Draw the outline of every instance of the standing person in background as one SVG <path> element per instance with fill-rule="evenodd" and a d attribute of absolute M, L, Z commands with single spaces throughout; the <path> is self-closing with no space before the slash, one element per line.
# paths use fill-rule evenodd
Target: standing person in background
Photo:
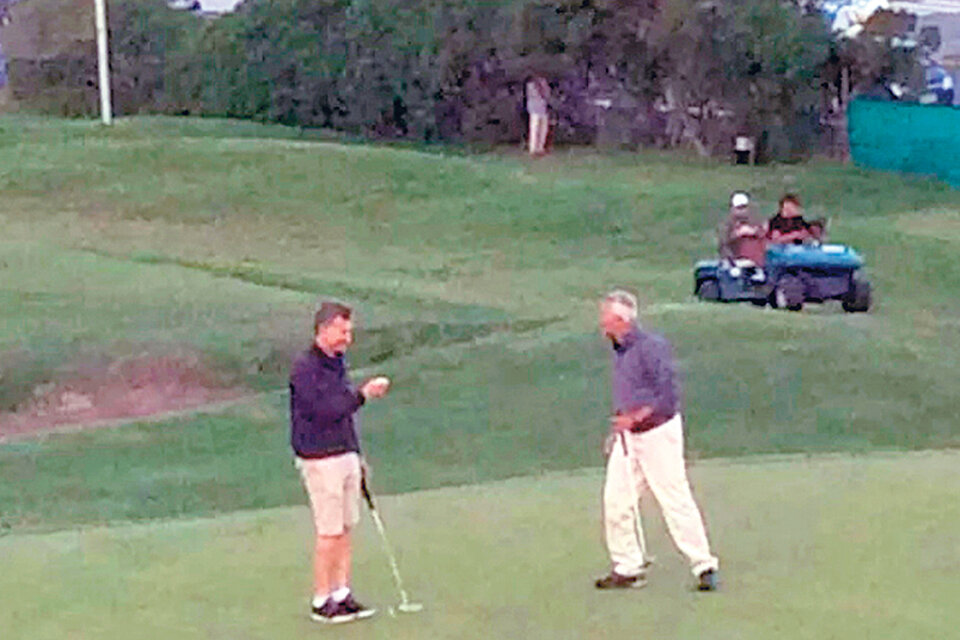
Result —
<path fill-rule="evenodd" d="M 359 438 L 353 415 L 367 400 L 384 397 L 391 383 L 384 377 L 371 378 L 355 390 L 348 379 L 344 355 L 353 341 L 352 311 L 348 306 L 334 302 L 323 302 L 315 316 L 313 345 L 294 360 L 290 377 L 291 442 L 296 457 L 295 462 L 309 497 L 316 535 L 314 550 L 314 594 L 310 614 L 314 620 L 327 623 L 339 623 L 371 617 L 375 612 L 356 601 L 350 590 L 351 532 L 358 522 L 361 479 L 365 464 L 361 458 Z"/>
<path fill-rule="evenodd" d="M 550 86 L 546 79 L 536 74 L 526 81 L 526 105 L 529 118 L 528 139 L 528 149 L 531 156 L 541 156 L 545 154 L 545 146 L 549 127 L 548 112 L 548 107 L 550 96 Z"/>
<path fill-rule="evenodd" d="M 604 335 L 611 341 L 613 368 L 612 380 L 614 413 L 605 447 L 608 457 L 603 495 L 603 515 L 607 546 L 612 563 L 612 571 L 595 582 L 597 589 L 635 588 L 646 585 L 644 548 L 638 501 L 648 489 L 660 506 L 671 537 L 678 548 L 688 560 L 700 591 L 714 591 L 717 587 L 718 558 L 712 556 L 701 514 L 690 490 L 684 462 L 682 418 L 680 412 L 680 393 L 670 343 L 662 336 L 641 330 L 637 322 L 638 308 L 636 297 L 625 291 L 613 291 L 604 298 L 600 311 L 600 324 Z"/>

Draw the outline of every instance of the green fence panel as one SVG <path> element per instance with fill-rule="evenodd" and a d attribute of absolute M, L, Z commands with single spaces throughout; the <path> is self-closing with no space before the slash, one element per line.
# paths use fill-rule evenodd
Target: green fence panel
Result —
<path fill-rule="evenodd" d="M 850 105 L 848 113 L 848 127 L 851 155 L 857 165 L 870 168 L 933 176 L 960 188 L 960 109 L 948 106 L 908 104 L 856 98 Z"/>

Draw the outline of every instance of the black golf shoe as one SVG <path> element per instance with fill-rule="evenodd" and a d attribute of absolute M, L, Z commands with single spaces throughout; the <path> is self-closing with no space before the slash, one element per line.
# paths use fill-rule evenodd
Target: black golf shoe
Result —
<path fill-rule="evenodd" d="M 717 572 L 713 569 L 709 569 L 699 574 L 698 578 L 697 589 L 699 591 L 715 591 L 718 587 L 718 577 Z"/>
<path fill-rule="evenodd" d="M 376 612 L 376 610 L 371 608 L 366 607 L 355 600 L 352 594 L 349 594 L 340 604 L 341 608 L 348 613 L 354 615 L 355 619 L 360 620 L 366 619 L 372 617 Z"/>
<path fill-rule="evenodd" d="M 596 580 L 595 585 L 597 589 L 615 589 L 638 588 L 644 587 L 647 583 L 645 575 L 641 574 L 634 576 L 623 576 L 614 571 L 607 575 Z"/>
<path fill-rule="evenodd" d="M 315 621 L 327 624 L 338 624 L 350 622 L 358 619 L 358 614 L 344 606 L 343 602 L 337 603 L 332 598 L 328 598 L 321 607 L 312 606 L 311 611 L 311 618 Z"/>

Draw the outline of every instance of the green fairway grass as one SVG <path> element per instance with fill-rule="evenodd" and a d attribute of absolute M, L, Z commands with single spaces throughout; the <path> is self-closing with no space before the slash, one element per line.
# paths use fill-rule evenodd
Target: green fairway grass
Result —
<path fill-rule="evenodd" d="M 375 619 L 331 630 L 308 621 L 310 522 L 305 506 L 245 512 L 209 519 L 170 521 L 39 534 L 15 534 L 0 538 L 0 626 L 5 640 L 132 638 L 229 638 L 266 639 L 334 635 L 345 638 L 601 638 L 615 637 L 744 639 L 950 638 L 958 629 L 957 586 L 960 475 L 955 472 L 960 458 L 955 452 L 761 459 L 748 462 L 718 460 L 695 464 L 690 475 L 722 567 L 720 592 L 703 594 L 691 591 L 692 576 L 666 537 L 658 511 L 645 505 L 648 543 L 657 560 L 646 589 L 612 593 L 595 591 L 591 580 L 606 571 L 599 518 L 600 473 L 594 471 L 554 474 L 381 498 L 382 513 L 412 598 L 425 604 L 424 613 L 391 619 L 384 609 L 398 601 L 384 557 L 368 517 L 360 524 L 354 581 L 359 597 L 382 611 Z"/>

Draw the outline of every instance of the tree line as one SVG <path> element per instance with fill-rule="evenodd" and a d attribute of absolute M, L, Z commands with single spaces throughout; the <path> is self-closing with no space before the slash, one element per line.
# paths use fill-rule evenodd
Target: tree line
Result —
<path fill-rule="evenodd" d="M 726 152 L 737 132 L 757 137 L 770 157 L 795 157 L 813 148 L 825 66 L 837 49 L 821 16 L 786 0 L 246 0 L 235 13 L 211 21 L 168 9 L 163 0 L 112 0 L 109 9 L 114 93 L 119 113 L 161 113 L 237 117 L 309 127 L 324 127 L 371 137 L 498 144 L 519 141 L 525 133 L 523 86 L 530 74 L 541 74 L 551 82 L 555 143 L 585 143 L 603 140 L 616 145 L 692 146 L 705 154 Z M 77 112 L 96 109 L 89 83 L 78 82 Z M 93 72 L 92 48 L 82 61 L 73 61 L 72 75 Z"/>

